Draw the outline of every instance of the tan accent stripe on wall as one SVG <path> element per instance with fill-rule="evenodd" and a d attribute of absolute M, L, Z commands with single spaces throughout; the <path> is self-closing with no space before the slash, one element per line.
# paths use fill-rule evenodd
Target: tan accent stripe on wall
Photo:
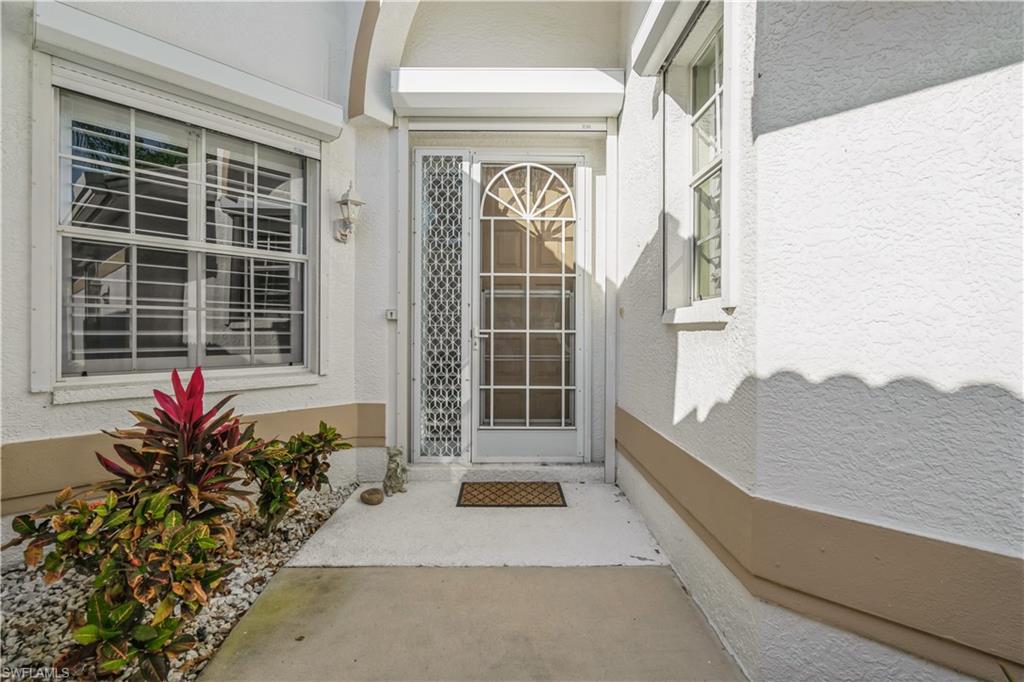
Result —
<path fill-rule="evenodd" d="M 982 678 L 1004 680 L 1000 662 L 1020 678 L 1024 659 L 1024 560 L 755 497 L 735 485 L 621 408 L 617 409 L 616 440 L 621 452 L 753 595 L 823 621 Z"/>
<path fill-rule="evenodd" d="M 51 499 L 53 494 L 66 486 L 85 486 L 110 477 L 97 463 L 94 452 L 110 453 L 113 440 L 104 434 L 87 434 L 4 444 L 0 449 L 0 491 L 3 514 L 25 511 Z M 243 416 L 248 420 L 257 421 L 257 435 L 266 438 L 287 437 L 300 431 L 315 432 L 321 419 L 335 427 L 355 447 L 380 447 L 385 445 L 385 405 L 381 403 L 355 403 Z"/>

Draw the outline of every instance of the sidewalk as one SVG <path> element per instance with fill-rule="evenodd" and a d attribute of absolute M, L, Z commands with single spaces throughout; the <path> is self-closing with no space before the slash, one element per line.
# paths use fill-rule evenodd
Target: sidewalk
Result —
<path fill-rule="evenodd" d="M 744 679 L 668 566 L 627 567 L 543 568 L 536 567 L 482 568 L 283 568 L 222 646 L 201 677 L 201 682 L 312 680 L 488 680 L 740 680 Z"/>
<path fill-rule="evenodd" d="M 311 680 L 482 680 L 743 680 L 740 672 L 677 579 L 640 516 L 616 486 L 593 482 L 563 483 L 567 508 L 456 508 L 458 482 L 418 481 L 377 507 L 362 505 L 355 493 L 276 576 L 227 639 L 200 678 L 202 682 Z"/>

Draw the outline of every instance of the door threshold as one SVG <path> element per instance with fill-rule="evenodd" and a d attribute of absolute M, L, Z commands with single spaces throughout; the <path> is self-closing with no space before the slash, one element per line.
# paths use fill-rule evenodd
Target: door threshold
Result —
<path fill-rule="evenodd" d="M 506 464 L 492 463 L 419 463 L 408 465 L 408 477 L 410 481 L 480 481 L 484 480 L 525 481 L 549 481 L 569 483 L 604 483 L 604 464 L 599 462 L 572 464 L 510 463 Z"/>

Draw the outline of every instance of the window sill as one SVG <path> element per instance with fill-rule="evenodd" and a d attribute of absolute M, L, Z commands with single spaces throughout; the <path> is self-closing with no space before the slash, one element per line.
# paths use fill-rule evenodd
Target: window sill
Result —
<path fill-rule="evenodd" d="M 722 298 L 694 302 L 689 306 L 670 309 L 665 311 L 662 316 L 662 323 L 685 330 L 721 330 L 732 320 L 734 308 L 724 308 Z"/>
<path fill-rule="evenodd" d="M 53 404 L 69 404 L 108 401 L 132 398 L 150 397 L 154 389 L 169 390 L 169 372 L 160 371 L 128 376 L 123 375 L 87 377 L 66 379 L 56 383 L 52 389 Z M 207 393 L 220 393 L 249 390 L 314 385 L 320 383 L 320 376 L 306 368 L 281 367 L 258 369 L 246 368 L 236 369 L 208 370 L 204 372 Z M 182 379 L 187 381 L 187 375 Z"/>

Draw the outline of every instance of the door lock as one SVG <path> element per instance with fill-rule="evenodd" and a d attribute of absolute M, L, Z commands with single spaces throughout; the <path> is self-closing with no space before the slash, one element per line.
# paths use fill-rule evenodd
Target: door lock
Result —
<path fill-rule="evenodd" d="M 474 327 L 471 332 L 472 346 L 472 350 L 475 352 L 479 351 L 480 347 L 480 340 L 488 335 L 487 333 L 481 332 L 478 328 Z"/>

